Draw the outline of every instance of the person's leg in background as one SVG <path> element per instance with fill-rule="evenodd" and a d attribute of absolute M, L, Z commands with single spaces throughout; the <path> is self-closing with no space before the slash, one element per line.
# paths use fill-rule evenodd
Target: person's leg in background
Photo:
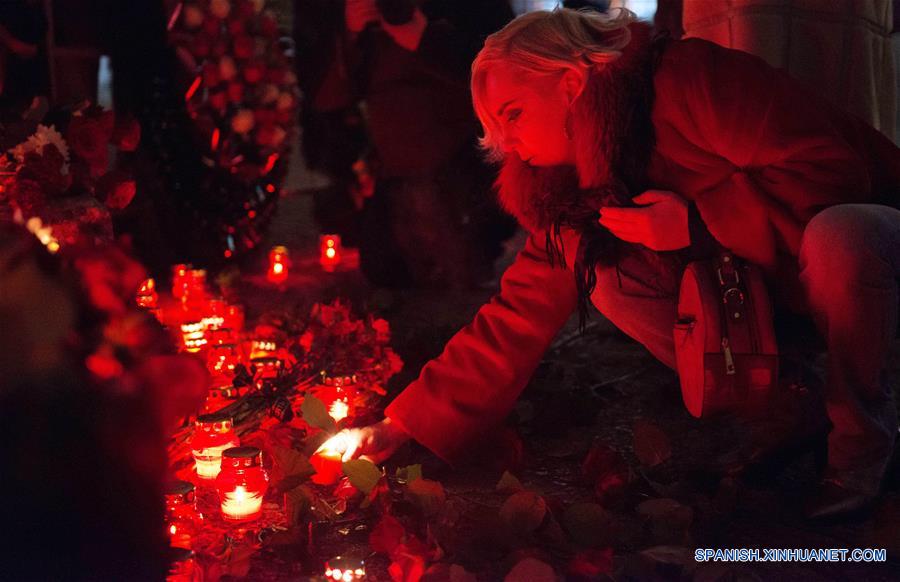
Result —
<path fill-rule="evenodd" d="M 846 204 L 827 208 L 812 218 L 804 231 L 800 253 L 800 276 L 814 320 L 828 347 L 825 399 L 828 414 L 833 426 L 828 439 L 828 471 L 817 495 L 807 508 L 808 517 L 836 516 L 864 508 L 877 495 L 897 437 L 898 420 L 892 385 L 888 376 L 887 359 L 897 331 L 898 319 L 898 278 L 900 274 L 900 210 L 874 204 Z"/>

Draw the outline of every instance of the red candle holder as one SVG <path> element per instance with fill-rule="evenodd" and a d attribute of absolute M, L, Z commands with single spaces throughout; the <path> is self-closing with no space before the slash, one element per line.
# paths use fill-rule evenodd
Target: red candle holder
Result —
<path fill-rule="evenodd" d="M 341 260 L 341 236 L 334 234 L 326 234 L 320 236 L 320 263 L 323 269 L 327 272 L 333 272 Z"/>
<path fill-rule="evenodd" d="M 155 289 L 155 280 L 152 278 L 148 278 L 143 281 L 140 286 L 136 296 L 136 302 L 139 307 L 152 311 L 157 310 L 159 297 Z"/>
<path fill-rule="evenodd" d="M 238 388 L 230 384 L 210 388 L 204 403 L 203 414 L 214 414 L 233 403 L 246 393 L 245 389 Z"/>
<path fill-rule="evenodd" d="M 358 379 L 356 375 L 339 376 L 335 377 L 328 376 L 322 373 L 322 385 L 313 390 L 314 395 L 322 401 L 331 417 L 337 422 L 354 415 Z"/>
<path fill-rule="evenodd" d="M 268 356 L 264 357 L 257 357 L 250 360 L 254 368 L 254 380 L 258 383 L 263 380 L 277 378 L 283 367 L 283 360 L 274 356 Z"/>
<path fill-rule="evenodd" d="M 245 317 L 243 308 L 239 305 L 227 304 L 224 311 L 223 316 L 224 319 L 222 327 L 227 328 L 233 331 L 233 333 L 238 334 L 243 330 Z"/>
<path fill-rule="evenodd" d="M 180 327 L 182 339 L 182 346 L 185 352 L 196 353 L 204 349 L 207 345 L 208 341 L 206 338 L 206 327 L 203 321 L 190 321 L 181 324 Z"/>
<path fill-rule="evenodd" d="M 187 295 L 190 284 L 190 278 L 188 274 L 190 270 L 190 264 L 177 264 L 172 266 L 172 295 L 176 300 L 183 301 Z"/>
<path fill-rule="evenodd" d="M 267 273 L 267 280 L 272 283 L 277 285 L 281 285 L 287 280 L 289 268 L 291 264 L 288 249 L 283 246 L 274 246 L 269 253 L 269 267 Z"/>
<path fill-rule="evenodd" d="M 212 299 L 208 301 L 207 306 L 206 313 L 202 320 L 208 330 L 216 330 L 225 327 L 225 315 L 227 304 L 223 299 Z"/>
<path fill-rule="evenodd" d="M 268 487 L 268 477 L 262 466 L 261 450 L 254 447 L 237 447 L 224 451 L 222 459 L 222 469 L 215 481 L 220 500 L 222 513 L 225 519 L 236 521 L 248 521 L 257 519 L 260 515 L 263 498 Z"/>
<path fill-rule="evenodd" d="M 194 557 L 194 552 L 188 549 L 180 548 L 170 548 L 169 564 L 169 570 L 165 580 L 168 582 L 194 582 L 201 579 L 200 573 L 197 570 Z"/>
<path fill-rule="evenodd" d="M 365 579 L 366 575 L 365 564 L 364 560 L 348 557 L 338 556 L 327 561 L 325 565 L 325 576 L 337 582 L 353 582 Z"/>
<path fill-rule="evenodd" d="M 277 342 L 271 339 L 260 338 L 250 341 L 249 358 L 252 361 L 256 359 L 270 357 L 274 356 L 278 348 Z"/>
<path fill-rule="evenodd" d="M 240 442 L 233 429 L 232 419 L 228 417 L 214 414 L 197 416 L 193 435 L 190 444 L 195 463 L 195 468 L 199 478 L 207 480 L 215 479 L 220 472 L 223 451 L 239 446 Z"/>
<path fill-rule="evenodd" d="M 178 480 L 168 486 L 165 494 L 166 506 L 166 517 L 167 531 L 170 542 L 170 546 L 188 549 L 192 549 L 193 541 L 197 533 L 196 520 L 198 516 L 196 505 L 195 486 L 189 482 Z"/>
<path fill-rule="evenodd" d="M 208 347 L 207 364 L 207 370 L 211 373 L 213 383 L 223 384 L 230 383 L 234 376 L 235 372 L 235 368 L 240 362 L 240 356 L 236 345 L 231 343 L 220 343 L 210 342 Z"/>
<path fill-rule="evenodd" d="M 348 448 L 347 436 L 340 434 L 331 438 L 321 445 L 310 458 L 310 463 L 317 472 L 310 478 L 314 483 L 322 485 L 331 485 L 337 482 L 343 474 L 342 463 L 342 457 Z"/>

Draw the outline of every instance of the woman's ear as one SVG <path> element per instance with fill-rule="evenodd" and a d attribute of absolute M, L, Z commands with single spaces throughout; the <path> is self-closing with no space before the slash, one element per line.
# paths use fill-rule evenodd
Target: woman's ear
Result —
<path fill-rule="evenodd" d="M 586 82 L 585 72 L 573 69 L 567 69 L 563 75 L 561 82 L 563 91 L 567 100 L 567 104 L 571 106 L 584 90 Z"/>

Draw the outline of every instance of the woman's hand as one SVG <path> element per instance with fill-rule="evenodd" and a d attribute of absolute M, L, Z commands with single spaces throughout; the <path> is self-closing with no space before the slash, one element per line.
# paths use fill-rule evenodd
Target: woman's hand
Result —
<path fill-rule="evenodd" d="M 628 242 L 638 243 L 656 251 L 678 250 L 691 245 L 688 224 L 688 202 L 674 192 L 659 190 L 649 190 L 633 198 L 635 202 L 644 206 L 637 208 L 605 207 L 600 208 L 600 224 L 607 228 L 617 237 Z"/>
<path fill-rule="evenodd" d="M 410 439 L 409 435 L 392 422 L 390 418 L 385 418 L 384 420 L 369 426 L 344 430 L 321 446 L 319 450 L 326 448 L 334 441 L 341 443 L 341 448 L 345 448 L 342 457 L 343 462 L 359 457 L 377 464 L 382 462 L 388 458 L 403 444 Z"/>

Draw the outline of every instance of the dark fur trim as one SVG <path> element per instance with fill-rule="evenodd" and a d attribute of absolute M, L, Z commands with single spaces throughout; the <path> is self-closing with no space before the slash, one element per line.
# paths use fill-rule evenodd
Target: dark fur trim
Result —
<path fill-rule="evenodd" d="M 512 153 L 505 158 L 496 184 L 502 206 L 532 232 L 545 230 L 547 250 L 551 263 L 565 265 L 560 233 L 562 227 L 574 228 L 582 234 L 575 267 L 576 284 L 578 288 L 580 324 L 583 330 L 588 314 L 588 306 L 596 281 L 595 269 L 598 264 L 613 265 L 624 252 L 651 252 L 641 246 L 624 243 L 599 224 L 597 210 L 602 206 L 632 206 L 631 198 L 646 189 L 646 170 L 656 140 L 651 117 L 654 98 L 653 72 L 666 41 L 665 37 L 651 39 L 649 25 L 634 22 L 631 26 L 632 39 L 618 59 L 592 75 L 571 113 L 576 152 L 576 167 L 531 168 Z"/>

